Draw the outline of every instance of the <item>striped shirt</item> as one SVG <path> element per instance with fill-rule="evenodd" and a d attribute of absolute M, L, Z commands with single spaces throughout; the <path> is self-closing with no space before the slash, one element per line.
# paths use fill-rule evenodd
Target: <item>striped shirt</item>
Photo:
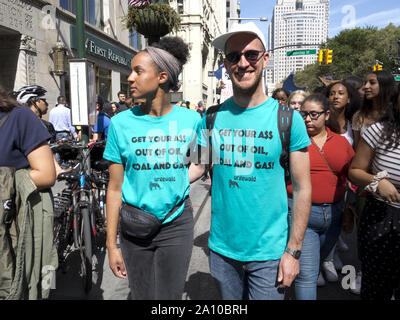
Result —
<path fill-rule="evenodd" d="M 400 193 L 400 146 L 386 150 L 385 146 L 388 144 L 388 141 L 382 141 L 381 138 L 383 134 L 383 123 L 373 123 L 362 135 L 362 137 L 374 152 L 375 156 L 372 163 L 372 174 L 376 174 L 381 171 L 386 170 L 389 175 L 389 180 L 396 188 Z M 400 202 L 396 202 L 391 204 L 391 205 L 395 207 L 400 208 Z M 383 201 L 383 199 L 377 194 L 373 194 L 377 199 Z"/>

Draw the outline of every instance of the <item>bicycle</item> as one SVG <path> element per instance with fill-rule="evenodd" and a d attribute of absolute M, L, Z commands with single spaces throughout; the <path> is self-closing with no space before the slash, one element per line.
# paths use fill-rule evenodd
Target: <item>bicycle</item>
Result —
<path fill-rule="evenodd" d="M 99 205 L 100 202 L 96 195 L 95 190 L 99 184 L 102 188 L 97 193 L 102 194 L 106 188 L 104 185 L 106 181 L 98 177 L 90 167 L 90 163 L 87 161 L 91 151 L 94 146 L 105 145 L 102 141 L 85 145 L 80 142 L 70 141 L 61 141 L 61 143 L 50 145 L 53 150 L 62 154 L 63 149 L 77 152 L 74 169 L 59 175 L 58 180 L 61 181 L 65 180 L 68 186 L 59 194 L 54 197 L 54 210 L 55 214 L 54 227 L 54 240 L 59 256 L 60 265 L 64 265 L 65 259 L 71 250 L 73 244 L 79 251 L 81 262 L 80 270 L 85 292 L 88 293 L 92 286 L 93 256 L 96 245 L 95 241 L 98 230 L 105 228 L 105 212 L 102 212 Z"/>

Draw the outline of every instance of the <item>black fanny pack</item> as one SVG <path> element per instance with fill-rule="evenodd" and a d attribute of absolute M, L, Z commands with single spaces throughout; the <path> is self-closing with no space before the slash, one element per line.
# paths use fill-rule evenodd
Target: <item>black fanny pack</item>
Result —
<path fill-rule="evenodd" d="M 124 237 L 132 237 L 142 239 L 148 239 L 152 237 L 157 234 L 161 227 L 163 222 L 180 208 L 181 206 L 188 197 L 187 197 L 179 203 L 168 213 L 164 219 L 160 220 L 155 216 L 127 203 L 123 203 L 120 208 L 120 224 L 121 232 Z"/>

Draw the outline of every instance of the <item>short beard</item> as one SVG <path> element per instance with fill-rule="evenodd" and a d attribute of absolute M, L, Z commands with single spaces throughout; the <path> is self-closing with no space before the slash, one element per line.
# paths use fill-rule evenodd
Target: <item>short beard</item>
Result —
<path fill-rule="evenodd" d="M 251 87 L 247 88 L 240 88 L 240 87 L 235 85 L 235 81 L 233 80 L 232 81 L 234 96 L 243 96 L 250 97 L 255 93 L 259 86 L 261 81 L 262 81 L 262 72 L 260 72 L 259 76 L 256 78 L 254 83 Z M 231 75 L 231 79 L 234 79 L 233 78 Z"/>

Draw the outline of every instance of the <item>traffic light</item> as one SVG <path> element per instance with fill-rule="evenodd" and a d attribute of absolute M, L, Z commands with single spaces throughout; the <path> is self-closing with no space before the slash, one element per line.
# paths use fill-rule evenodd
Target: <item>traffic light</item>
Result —
<path fill-rule="evenodd" d="M 375 64 L 373 68 L 373 71 L 379 71 L 383 70 L 383 66 L 380 64 Z"/>
<path fill-rule="evenodd" d="M 322 65 L 324 61 L 324 57 L 325 55 L 326 49 L 321 49 L 319 50 L 319 54 L 318 61 L 320 65 Z"/>
<path fill-rule="evenodd" d="M 327 49 L 326 50 L 326 54 L 325 61 L 326 65 L 332 64 L 333 58 L 333 50 Z"/>

